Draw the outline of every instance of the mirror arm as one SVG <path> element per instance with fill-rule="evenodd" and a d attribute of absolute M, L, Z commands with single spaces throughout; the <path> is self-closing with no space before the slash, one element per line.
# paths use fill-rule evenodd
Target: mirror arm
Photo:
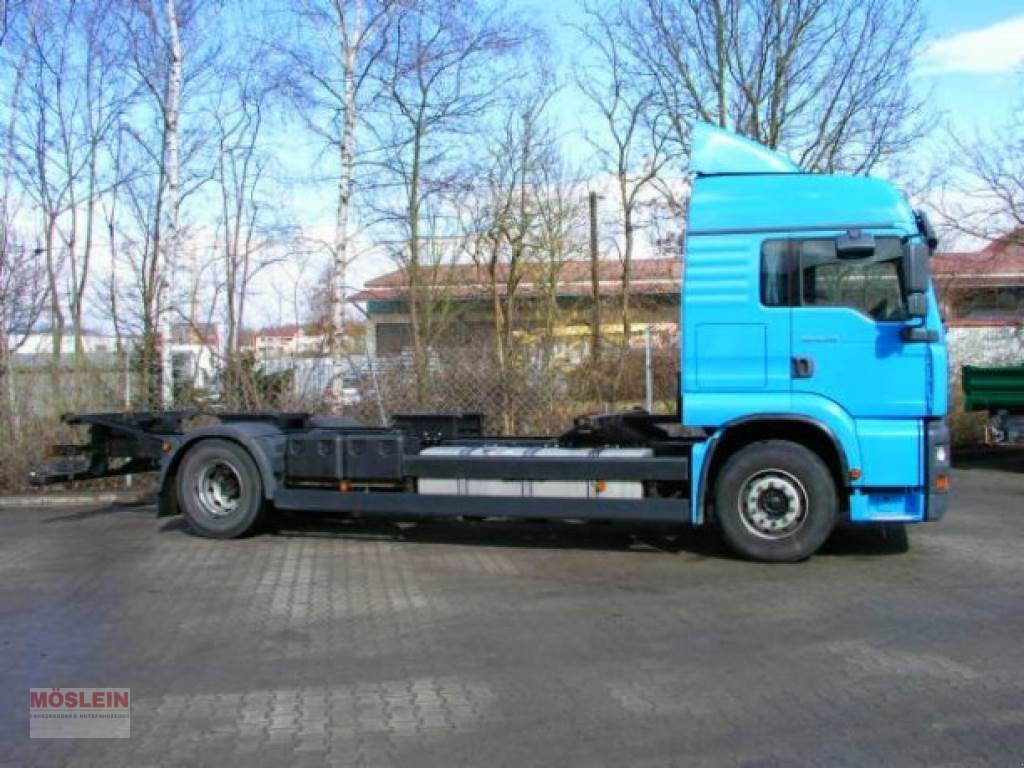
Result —
<path fill-rule="evenodd" d="M 901 329 L 900 337 L 904 342 L 911 343 L 930 343 L 939 341 L 939 332 L 933 329 L 929 329 L 923 325 L 908 325 Z"/>

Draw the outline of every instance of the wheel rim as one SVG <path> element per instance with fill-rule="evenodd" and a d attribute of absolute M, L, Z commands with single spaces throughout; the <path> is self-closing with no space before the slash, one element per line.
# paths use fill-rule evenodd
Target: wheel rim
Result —
<path fill-rule="evenodd" d="M 230 515 L 238 509 L 242 494 L 242 486 L 239 472 L 228 461 L 216 460 L 207 463 L 199 474 L 196 484 L 197 497 L 204 512 L 215 518 L 222 518 Z"/>
<path fill-rule="evenodd" d="M 803 484 L 792 474 L 780 469 L 766 469 L 754 473 L 742 484 L 738 502 L 740 519 L 749 532 L 761 538 L 775 540 L 791 536 L 803 526 L 808 516 L 808 497 Z"/>

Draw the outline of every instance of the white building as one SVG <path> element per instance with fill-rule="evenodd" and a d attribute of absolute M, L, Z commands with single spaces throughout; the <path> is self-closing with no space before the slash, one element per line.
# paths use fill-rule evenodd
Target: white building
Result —
<path fill-rule="evenodd" d="M 8 347 L 13 354 L 29 356 L 53 355 L 53 336 L 49 329 L 40 329 L 27 335 L 15 334 L 8 334 Z M 107 334 L 86 330 L 82 334 L 82 347 L 86 355 L 117 352 L 117 337 L 112 334 Z M 65 356 L 75 355 L 76 340 L 71 328 L 66 328 L 62 336 L 60 346 L 60 355 Z M 135 340 L 122 338 L 122 345 L 131 347 Z"/>

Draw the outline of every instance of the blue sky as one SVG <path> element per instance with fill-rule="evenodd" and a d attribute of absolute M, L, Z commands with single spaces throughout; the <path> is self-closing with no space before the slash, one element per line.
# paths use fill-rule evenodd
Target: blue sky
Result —
<path fill-rule="evenodd" d="M 931 92 L 935 104 L 957 131 L 983 130 L 1004 120 L 1012 107 L 1024 100 L 1024 78 L 1018 75 L 1024 68 L 1024 0 L 921 0 L 928 24 L 925 47 L 921 51 L 919 68 L 914 80 L 923 93 Z M 572 0 L 509 0 L 509 7 L 523 11 L 550 34 L 554 54 L 568 64 L 573 43 L 573 32 L 567 26 L 583 22 L 582 3 Z M 566 112 L 576 111 L 573 105 L 566 105 Z M 567 101 L 575 98 L 566 94 Z"/>
<path fill-rule="evenodd" d="M 921 55 L 922 67 L 918 77 L 923 84 L 932 87 L 936 102 L 957 130 L 985 129 L 1005 119 L 1015 104 L 1019 105 L 1024 97 L 1020 73 L 1024 64 L 1024 0 L 926 0 L 924 4 L 929 23 L 929 45 Z"/>

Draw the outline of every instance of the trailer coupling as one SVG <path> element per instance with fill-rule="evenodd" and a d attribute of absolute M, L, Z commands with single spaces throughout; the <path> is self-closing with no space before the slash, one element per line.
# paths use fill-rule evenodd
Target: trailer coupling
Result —
<path fill-rule="evenodd" d="M 182 434 L 182 422 L 199 414 L 195 411 L 144 412 L 127 413 L 99 413 L 65 414 L 61 420 L 68 425 L 85 425 L 89 427 L 89 440 L 80 444 L 59 444 L 48 447 L 47 458 L 39 462 L 30 472 L 29 481 L 33 486 L 42 486 L 79 480 L 87 480 L 153 471 L 159 469 L 163 446 L 168 436 Z"/>

